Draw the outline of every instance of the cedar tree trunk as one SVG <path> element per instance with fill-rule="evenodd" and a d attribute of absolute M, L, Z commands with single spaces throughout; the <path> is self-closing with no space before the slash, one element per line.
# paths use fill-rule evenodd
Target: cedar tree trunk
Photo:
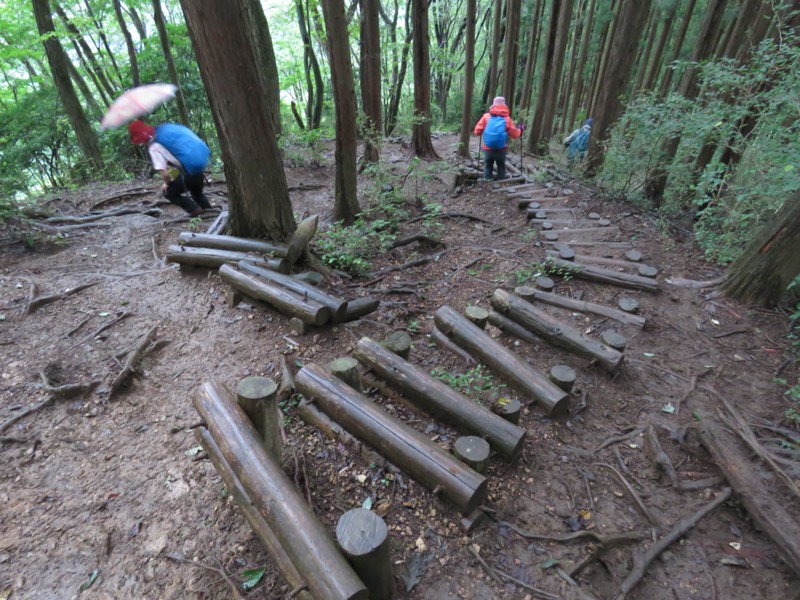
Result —
<path fill-rule="evenodd" d="M 414 92 L 414 121 L 412 137 L 412 146 L 414 154 L 422 158 L 439 158 L 433 146 L 431 138 L 430 73 L 428 17 L 428 0 L 412 0 L 413 54 Z"/>
<path fill-rule="evenodd" d="M 469 142 L 472 131 L 472 106 L 474 90 L 474 62 L 475 40 L 476 8 L 476 0 L 467 0 L 466 13 L 465 54 L 464 75 L 464 93 L 460 139 L 458 150 L 458 155 L 464 158 L 471 157 Z"/>

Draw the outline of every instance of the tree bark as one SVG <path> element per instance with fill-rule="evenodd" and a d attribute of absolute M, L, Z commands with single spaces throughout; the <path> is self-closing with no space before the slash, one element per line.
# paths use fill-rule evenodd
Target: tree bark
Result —
<path fill-rule="evenodd" d="M 265 254 L 271 254 L 280 257 L 286 257 L 288 249 L 285 245 L 278 245 L 269 243 L 262 240 L 242 238 L 225 235 L 204 234 L 189 232 L 182 232 L 179 236 L 179 243 L 185 246 L 216 249 L 237 251 L 240 252 L 255 252 Z"/>
<path fill-rule="evenodd" d="M 592 133 L 587 150 L 587 172 L 596 173 L 604 161 L 603 143 L 607 133 L 622 112 L 623 107 L 620 95 L 627 87 L 631 74 L 635 52 L 643 27 L 644 20 L 649 12 L 651 0 L 622 0 L 618 21 L 608 58 L 608 68 L 603 75 L 592 127 Z"/>
<path fill-rule="evenodd" d="M 378 0 L 360 0 L 363 19 L 362 31 L 363 41 L 362 88 L 363 108 L 366 118 L 364 152 L 364 164 L 378 163 L 380 156 L 380 140 L 382 133 L 381 56 Z"/>
<path fill-rule="evenodd" d="M 551 259 L 552 264 L 557 268 L 570 273 L 573 277 L 610 284 L 625 288 L 646 291 L 656 293 L 659 288 L 658 283 L 653 279 L 635 275 L 631 275 L 612 270 L 600 268 L 559 259 Z"/>
<path fill-rule="evenodd" d="M 349 37 L 345 15 L 343 0 L 321 0 L 326 25 L 334 101 L 336 130 L 335 149 L 335 186 L 334 219 L 349 225 L 353 223 L 360 209 L 357 196 L 357 149 L 356 104 L 353 74 L 350 59 Z"/>
<path fill-rule="evenodd" d="M 411 0 L 413 36 L 413 52 L 414 94 L 414 121 L 412 135 L 412 146 L 414 154 L 421 158 L 439 158 L 433 146 L 431 138 L 430 66 L 429 49 L 428 0 Z"/>
<path fill-rule="evenodd" d="M 152 0 L 154 20 L 158 33 L 163 55 L 165 60 L 170 80 L 177 87 L 176 96 L 176 101 L 180 122 L 185 126 L 189 127 L 189 118 L 184 95 L 180 85 L 180 81 L 174 61 L 169 38 L 161 5 L 161 0 Z"/>
<path fill-rule="evenodd" d="M 48 0 L 32 0 L 35 19 L 37 24 L 38 33 L 42 37 L 45 50 L 53 79 L 68 118 L 75 133 L 80 150 L 91 170 L 100 170 L 103 166 L 103 161 L 97 138 L 81 106 L 80 102 L 70 79 L 69 70 L 69 59 L 56 34 Z"/>
<path fill-rule="evenodd" d="M 318 365 L 310 364 L 299 371 L 296 377 L 297 390 L 306 396 L 315 399 L 318 406 L 333 419 L 375 448 L 429 489 L 436 489 L 463 514 L 468 514 L 484 501 L 487 490 L 487 479 L 465 466 L 422 434 L 392 417 L 377 405 L 328 373 Z"/>
<path fill-rule="evenodd" d="M 166 261 L 185 265 L 218 268 L 225 264 L 236 264 L 240 261 L 246 260 L 276 271 L 286 273 L 289 267 L 286 260 L 263 258 L 238 251 L 223 250 L 197 247 L 190 247 L 175 245 L 170 245 L 165 256 Z"/>
<path fill-rule="evenodd" d="M 367 590 L 338 550 L 319 520 L 314 516 L 290 479 L 267 453 L 260 442 L 257 433 L 227 388 L 215 382 L 206 382 L 193 399 L 194 406 L 204 421 L 221 454 L 260 514 L 265 520 L 293 564 L 305 581 L 314 597 L 335 600 L 367 600 Z"/>
<path fill-rule="evenodd" d="M 506 104 L 512 112 L 515 96 L 515 90 L 517 74 L 517 65 L 519 53 L 519 41 L 521 14 L 521 0 L 507 0 L 506 21 L 506 30 L 504 38 L 503 65 L 503 83 L 501 87 L 503 94 L 506 99 Z"/>
<path fill-rule="evenodd" d="M 642 86 L 643 90 L 648 91 L 653 90 L 661 70 L 663 53 L 671 30 L 671 26 L 678 8 L 679 1 L 675 0 L 668 12 L 663 18 L 662 27 L 651 64 Z"/>
<path fill-rule="evenodd" d="M 494 10 L 490 54 L 488 78 L 488 88 L 484 94 L 483 103 L 485 105 L 490 104 L 492 97 L 497 92 L 498 72 L 500 56 L 502 30 L 503 0 L 494 0 Z"/>
<path fill-rule="evenodd" d="M 537 401 L 549 417 L 564 416 L 568 411 L 568 395 L 551 383 L 543 374 L 536 370 L 518 355 L 504 347 L 475 325 L 448 306 L 443 306 L 435 314 L 435 323 L 438 329 L 458 345 L 472 353 L 491 369 L 499 374 L 519 391 Z"/>
<path fill-rule="evenodd" d="M 473 123 L 472 108 L 474 91 L 475 57 L 476 0 L 467 0 L 466 11 L 465 58 L 463 77 L 464 98 L 462 108 L 462 117 L 458 155 L 463 158 L 471 158 L 470 139 L 473 129 Z"/>
<path fill-rule="evenodd" d="M 467 398 L 444 383 L 430 376 L 422 369 L 399 357 L 378 343 L 368 338 L 361 338 L 353 352 L 354 357 L 372 369 L 375 374 L 396 388 L 418 407 L 431 414 L 444 419 L 463 430 L 486 439 L 492 447 L 508 460 L 514 460 L 522 450 L 525 436 L 525 430 L 517 427 Z"/>
<path fill-rule="evenodd" d="M 123 35 L 129 59 L 132 83 L 133 87 L 137 87 L 141 85 L 135 46 L 131 35 L 127 27 L 122 11 L 121 0 L 113 0 L 113 5 L 118 24 Z"/>
<path fill-rule="evenodd" d="M 689 0 L 689 5 L 683 10 L 683 17 L 679 31 L 674 43 L 672 52 L 670 58 L 667 63 L 667 67 L 659 85 L 658 96 L 662 98 L 666 96 L 669 90 L 674 72 L 673 64 L 677 61 L 680 56 L 681 52 L 689 26 L 693 16 L 696 0 Z"/>
<path fill-rule="evenodd" d="M 646 323 L 646 318 L 603 305 L 580 300 L 576 300 L 568 297 L 553 293 L 543 291 L 533 288 L 529 288 L 525 298 L 527 301 L 529 297 L 543 303 L 574 311 L 586 312 L 610 318 L 626 325 L 631 325 L 643 328 Z"/>
<path fill-rule="evenodd" d="M 535 72 L 538 49 L 538 44 L 541 33 L 541 16 L 540 14 L 543 10 L 544 0 L 536 0 L 534 8 L 527 55 L 523 80 L 523 86 L 519 103 L 521 109 L 521 113 L 526 116 L 530 108 L 531 94 Z"/>
<path fill-rule="evenodd" d="M 302 0 L 295 0 L 295 5 L 301 37 L 304 45 L 304 59 L 306 63 L 306 75 L 308 90 L 308 99 L 306 109 L 306 119 L 309 130 L 319 129 L 323 105 L 324 85 L 318 60 L 308 31 L 306 15 Z M 313 73 L 313 85 L 309 71 L 310 65 L 310 73 Z"/>
<path fill-rule="evenodd" d="M 220 4 L 211 0 L 181 0 L 183 10 L 214 117 L 225 167 L 230 212 L 229 233 L 240 237 L 263 238 L 284 242 L 296 227 L 279 149 L 268 109 L 269 100 L 262 84 L 249 31 L 249 0 L 237 0 Z"/>
<path fill-rule="evenodd" d="M 761 232 L 747 247 L 744 251 L 728 268 L 724 279 L 720 287 L 729 296 L 743 302 L 751 302 L 766 306 L 775 306 L 786 292 L 787 288 L 800 272 L 800 254 L 797 250 L 800 246 L 800 192 L 796 192 L 791 198 L 787 200 Z"/>
<path fill-rule="evenodd" d="M 269 26 L 260 0 L 251 0 L 248 6 L 251 26 L 249 29 L 252 36 L 251 44 L 255 50 L 257 61 L 257 65 L 266 96 L 268 113 L 276 136 L 280 135 L 282 131 L 280 89 L 279 75 Z"/>

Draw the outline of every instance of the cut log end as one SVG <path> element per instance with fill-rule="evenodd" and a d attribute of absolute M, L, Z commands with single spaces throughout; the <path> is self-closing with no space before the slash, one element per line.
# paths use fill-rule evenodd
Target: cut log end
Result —
<path fill-rule="evenodd" d="M 277 392 L 277 385 L 271 378 L 259 376 L 251 376 L 243 379 L 237 384 L 236 389 L 237 400 L 262 400 L 270 397 Z"/>
<path fill-rule="evenodd" d="M 464 532 L 468 534 L 472 533 L 487 520 L 487 516 L 481 509 L 476 509 L 472 512 L 461 519 L 461 525 Z"/>
<path fill-rule="evenodd" d="M 551 242 L 556 242 L 559 238 L 559 234 L 555 232 L 551 231 L 547 231 L 543 233 L 543 235 L 544 239 Z"/>
<path fill-rule="evenodd" d="M 330 364 L 330 369 L 333 375 L 340 379 L 357 391 L 362 392 L 359 370 L 359 362 L 355 359 L 351 357 L 343 357 L 334 360 Z"/>
<path fill-rule="evenodd" d="M 464 436 L 458 438 L 454 445 L 453 452 L 456 457 L 479 473 L 484 473 L 488 465 L 488 461 L 490 452 L 490 445 L 483 439 L 476 436 Z"/>
<path fill-rule="evenodd" d="M 337 540 L 342 549 L 348 557 L 362 557 L 372 554 L 388 540 L 388 529 L 383 519 L 372 511 L 362 508 L 357 508 L 348 511 L 341 516 L 337 524 L 336 531 Z"/>
<path fill-rule="evenodd" d="M 605 330 L 601 336 L 601 340 L 607 345 L 621 352 L 624 350 L 627 345 L 627 339 L 616 331 L 610 330 Z"/>
<path fill-rule="evenodd" d="M 633 298 L 629 297 L 624 297 L 619 299 L 618 304 L 619 308 L 623 311 L 628 313 L 637 314 L 640 309 L 640 305 L 639 301 Z"/>
<path fill-rule="evenodd" d="M 535 284 L 538 289 L 549 292 L 555 288 L 555 283 L 553 279 L 549 277 L 545 276 L 540 276 L 535 279 Z"/>
<path fill-rule="evenodd" d="M 412 343 L 411 339 L 407 332 L 403 331 L 391 331 L 386 334 L 383 341 L 383 345 L 392 352 L 405 359 L 409 357 Z"/>
<path fill-rule="evenodd" d="M 577 377 L 575 370 L 566 365 L 556 365 L 550 369 L 549 378 L 550 380 L 567 393 L 571 392 Z"/>
<path fill-rule="evenodd" d="M 522 407 L 520 401 L 517 399 L 512 399 L 502 398 L 495 403 L 492 409 L 494 412 L 506 420 L 514 424 L 519 424 Z"/>
<path fill-rule="evenodd" d="M 302 336 L 307 334 L 310 328 L 309 324 L 300 319 L 296 317 L 290 318 L 289 325 L 290 331 L 295 335 Z"/>
<path fill-rule="evenodd" d="M 639 274 L 644 277 L 655 278 L 658 274 L 658 269 L 654 267 L 647 265 L 641 265 L 638 270 Z"/>
<path fill-rule="evenodd" d="M 489 312 L 485 309 L 471 305 L 466 307 L 464 314 L 469 320 L 482 329 L 485 329 L 489 316 Z"/>

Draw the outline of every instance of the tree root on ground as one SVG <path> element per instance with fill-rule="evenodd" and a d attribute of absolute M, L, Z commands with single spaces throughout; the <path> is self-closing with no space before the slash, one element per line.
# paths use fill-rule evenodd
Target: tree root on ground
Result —
<path fill-rule="evenodd" d="M 689 517 L 678 521 L 663 538 L 657 541 L 642 557 L 635 554 L 633 558 L 635 566 L 620 586 L 619 590 L 612 596 L 610 600 L 623 600 L 627 595 L 643 578 L 649 565 L 670 546 L 681 538 L 701 520 L 730 497 L 732 492 L 731 488 L 726 487 L 718 494 L 716 498 Z"/>
<path fill-rule="evenodd" d="M 29 294 L 29 299 L 24 312 L 25 315 L 29 315 L 42 306 L 66 298 L 66 297 L 98 284 L 102 282 L 95 281 L 76 286 L 60 294 L 36 297 L 37 289 L 35 284 L 31 282 L 31 288 Z"/>
<path fill-rule="evenodd" d="M 480 555 L 474 546 L 470 545 L 469 550 L 489 577 L 502 586 L 502 578 L 512 582 L 530 592 L 537 598 L 544 600 L 560 600 L 559 596 L 534 587 L 521 581 L 506 573 L 490 566 Z"/>
<path fill-rule="evenodd" d="M 140 343 L 131 350 L 127 352 L 127 358 L 120 373 L 114 379 L 111 384 L 109 394 L 109 400 L 113 397 L 132 375 L 136 373 L 136 365 L 143 357 L 156 348 L 160 344 L 155 339 L 158 325 L 154 325 L 144 337 Z"/>

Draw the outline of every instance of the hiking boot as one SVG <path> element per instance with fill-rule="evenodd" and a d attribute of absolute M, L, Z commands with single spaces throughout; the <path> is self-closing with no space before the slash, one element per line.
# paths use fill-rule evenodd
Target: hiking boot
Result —
<path fill-rule="evenodd" d="M 196 217 L 200 215 L 204 212 L 204 209 L 200 207 L 197 208 L 188 213 L 190 217 Z"/>

